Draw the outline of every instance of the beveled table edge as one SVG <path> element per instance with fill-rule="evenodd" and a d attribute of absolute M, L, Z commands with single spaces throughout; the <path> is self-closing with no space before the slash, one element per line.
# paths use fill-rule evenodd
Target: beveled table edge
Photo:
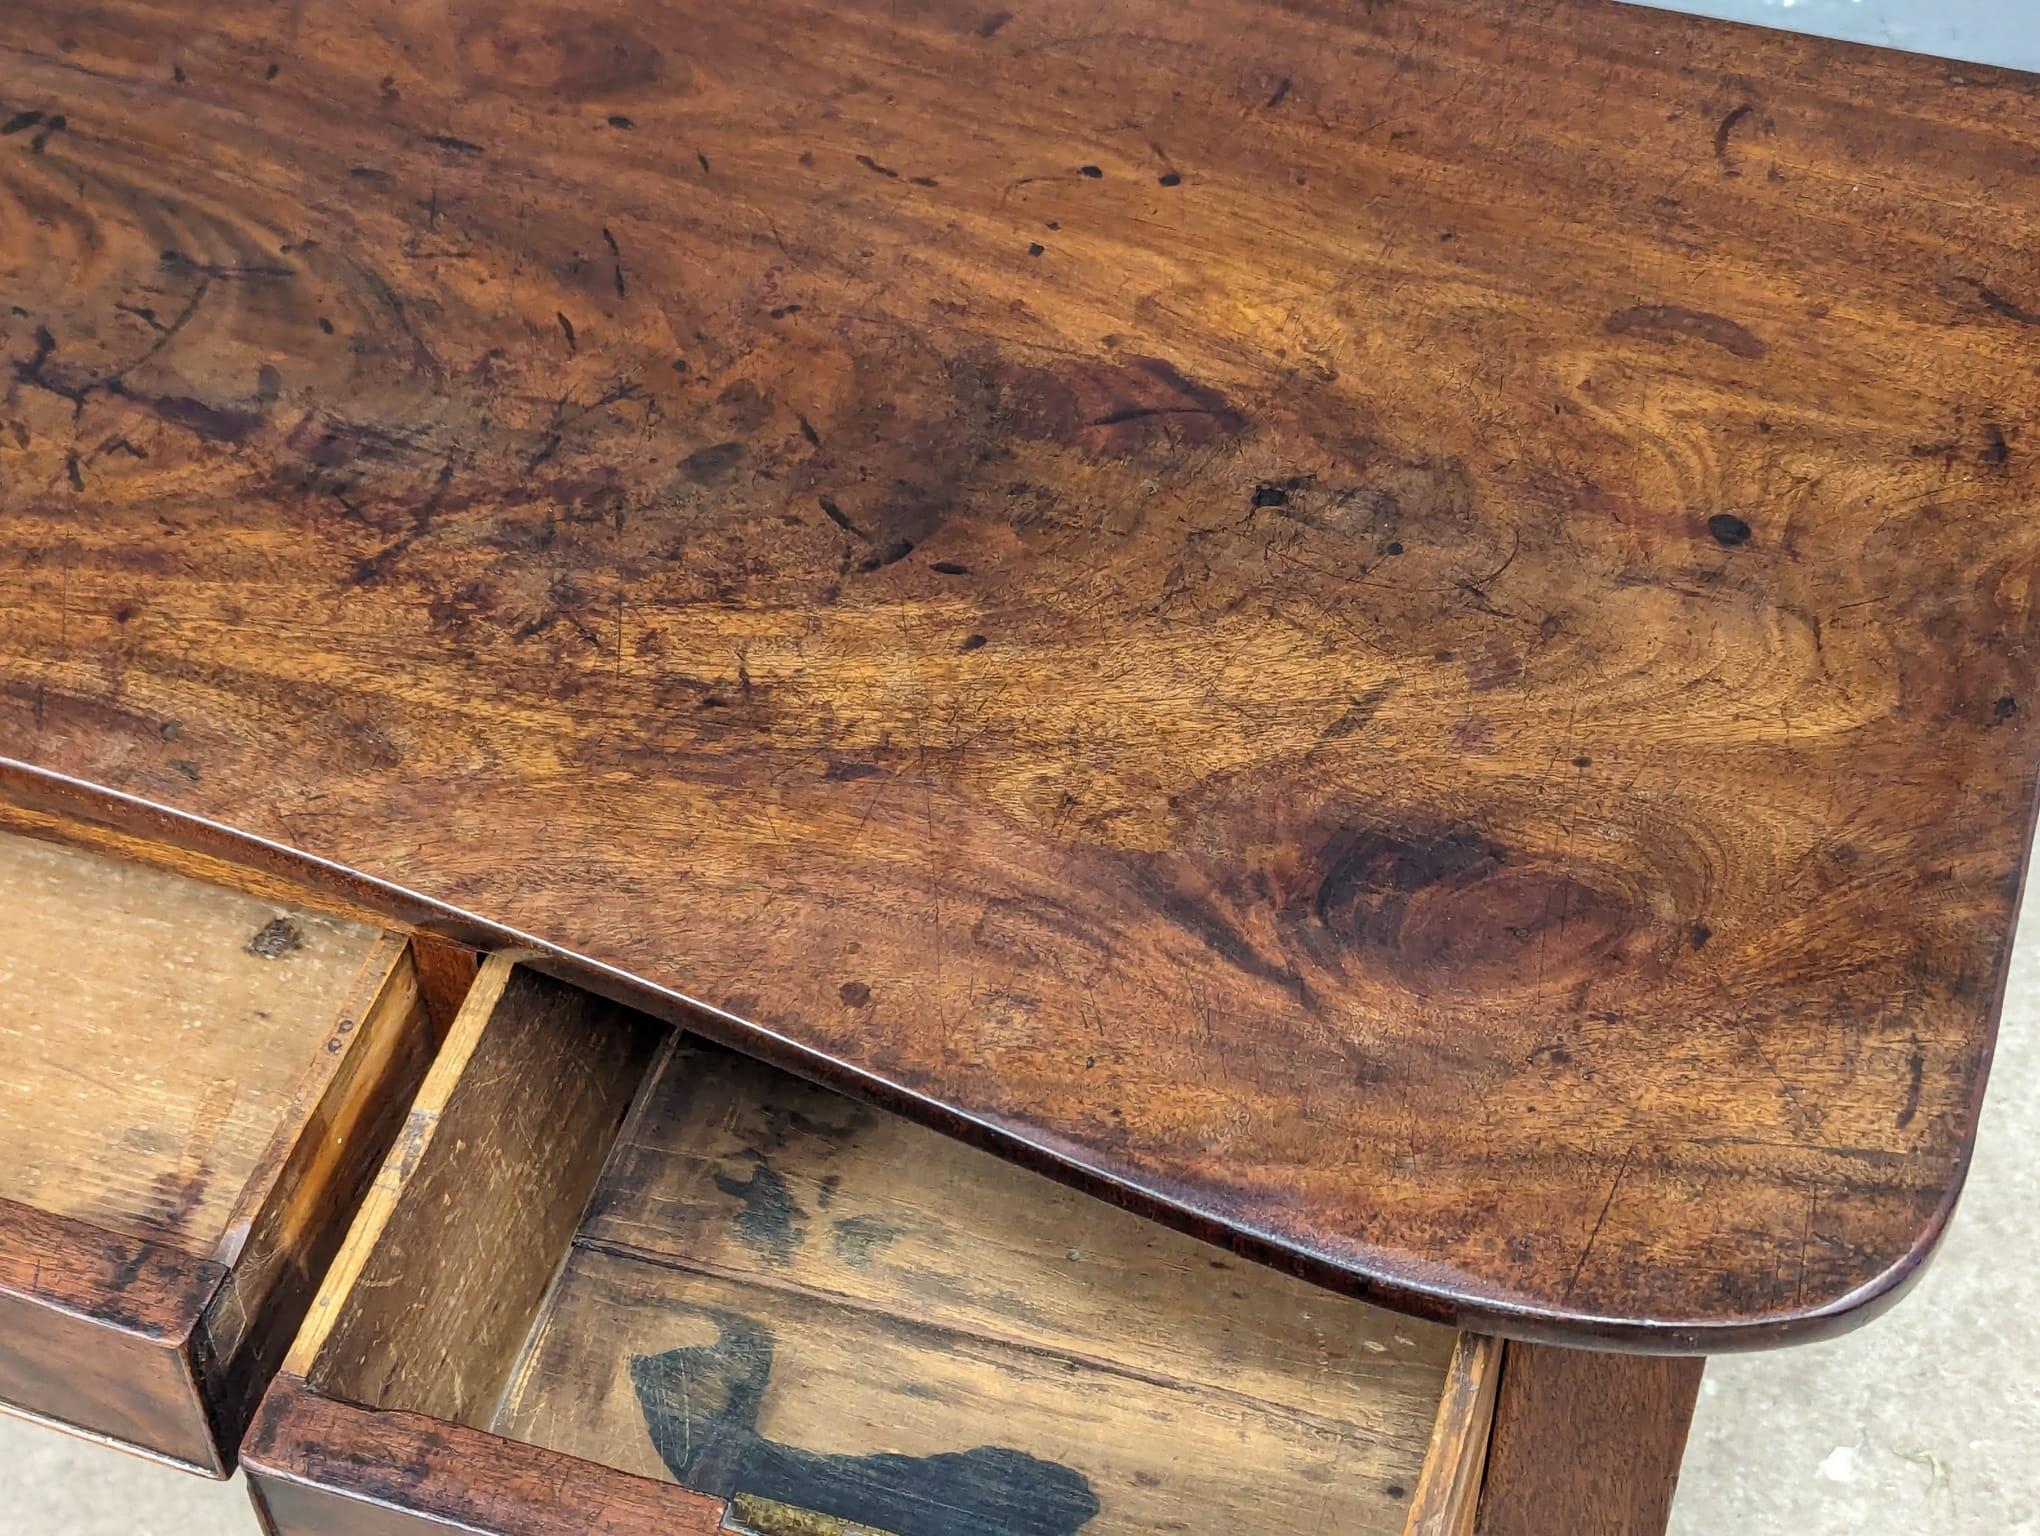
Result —
<path fill-rule="evenodd" d="M 1256 1262 L 1387 1309 L 1477 1333 L 1592 1350 L 1660 1355 L 1718 1354 L 1816 1342 L 1852 1331 L 1897 1302 L 1917 1281 L 1942 1237 L 1969 1173 L 1975 1136 L 1966 1139 L 1944 1194 L 1907 1251 L 1869 1281 L 1841 1295 L 1771 1314 L 1734 1319 L 1609 1315 L 1497 1293 L 1419 1254 L 1381 1252 L 1351 1264 L 1203 1208 L 1191 1199 L 1088 1162 L 1080 1154 L 969 1113 L 688 995 L 399 885 L 209 819 L 0 754 L 0 802 L 49 817 L 56 826 L 91 826 L 142 843 L 167 864 L 181 856 L 215 862 L 287 886 L 311 904 L 516 958 L 540 971 L 976 1146 L 1019 1166 Z M 2006 936 L 1970 1118 L 1974 1127 L 1986 1087 L 2025 887 L 2023 879 Z M 2030 813 L 2020 867 L 2033 846 L 2038 800 Z"/>

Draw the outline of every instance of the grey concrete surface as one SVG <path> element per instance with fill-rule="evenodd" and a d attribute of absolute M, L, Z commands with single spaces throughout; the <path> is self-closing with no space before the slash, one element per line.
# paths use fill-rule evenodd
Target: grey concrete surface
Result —
<path fill-rule="evenodd" d="M 0 1531 L 10 1536 L 260 1536 L 241 1481 L 217 1483 L 81 1441 L 42 1426 L 0 1415 Z"/>
<path fill-rule="evenodd" d="M 1673 1536 L 2040 1536 L 2040 1379 L 2027 1366 L 2040 1352 L 2040 1243 L 2034 1231 L 2040 1188 L 2040 901 L 2024 917 L 1975 1167 L 1944 1247 L 1913 1294 L 1888 1316 L 1833 1344 L 1717 1361 L 1709 1366 L 1673 1519 Z M 0 1532 L 7 1536 L 253 1536 L 257 1529 L 240 1483 L 213 1484 L 0 1416 Z M 1680 0 L 1662 7 L 2040 71 L 2040 0 Z"/>
<path fill-rule="evenodd" d="M 2040 13 L 2032 0 L 1641 0 L 1661 8 L 1965 60 L 2040 71 Z"/>

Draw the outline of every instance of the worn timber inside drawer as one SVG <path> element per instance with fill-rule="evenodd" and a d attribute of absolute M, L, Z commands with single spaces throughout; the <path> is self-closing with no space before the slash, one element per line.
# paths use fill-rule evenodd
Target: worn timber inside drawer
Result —
<path fill-rule="evenodd" d="M 1363 1536 L 1457 1531 L 1471 1509 L 1492 1389 L 1493 1347 L 1316 1290 L 1056 1186 L 969 1148 L 494 959 L 487 963 L 252 1432 L 245 1457 L 258 1503 L 283 1536 L 382 1536 L 449 1528 L 507 1533 L 880 1530 L 896 1536 L 1047 1536 L 1300 1530 Z"/>
<path fill-rule="evenodd" d="M 402 936 L 98 853 L 0 832 L 0 1406 L 218 1476 L 232 1470 L 236 1444 L 421 1077 L 435 1043 L 412 955 Z"/>

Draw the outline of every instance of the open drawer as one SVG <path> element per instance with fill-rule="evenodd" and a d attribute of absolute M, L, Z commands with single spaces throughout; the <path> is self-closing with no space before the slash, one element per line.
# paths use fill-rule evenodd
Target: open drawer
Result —
<path fill-rule="evenodd" d="M 79 848 L 0 832 L 0 1406 L 222 1477 L 260 1393 L 281 1359 L 437 1044 L 412 950 L 401 935 Z"/>
<path fill-rule="evenodd" d="M 282 1536 L 394 1536 L 446 1529 L 534 1536 L 746 1530 L 772 1536 L 878 1531 L 898 1536 L 1054 1536 L 1297 1530 L 1364 1536 L 1468 1529 L 1492 1403 L 1497 1347 L 1338 1297 L 1241 1261 L 963 1146 L 494 958 L 486 962 L 251 1432 L 243 1457 L 259 1509 Z"/>

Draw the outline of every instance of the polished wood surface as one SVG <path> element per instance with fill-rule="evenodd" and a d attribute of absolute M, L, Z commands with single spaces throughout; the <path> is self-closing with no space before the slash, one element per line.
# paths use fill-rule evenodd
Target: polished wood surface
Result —
<path fill-rule="evenodd" d="M 73 1219 L 0 1199 L 0 1407 L 195 1470 L 225 1474 L 195 1391 L 192 1363 L 185 1347 L 223 1279 L 223 1266 L 163 1243 L 110 1232 Z"/>
<path fill-rule="evenodd" d="M 964 1536 L 987 1530 L 1043 1536 L 1224 1536 L 1249 1528 L 1435 1536 L 1409 1519 L 1454 1352 L 1455 1335 L 1254 1266 L 753 1060 L 680 1040 L 644 1086 L 489 1427 L 508 1436 L 732 1499 L 747 1495 L 902 1536 Z M 1486 1420 L 1469 1406 L 1446 1418 L 1485 1439 Z"/>
<path fill-rule="evenodd" d="M 1976 1122 L 2032 804 L 2040 101 L 2031 79 L 1578 1 L 885 3 L 356 0 L 319 6 L 12 0 L 0 46 L 0 754 L 222 823 L 424 897 L 356 881 L 357 898 L 472 912 L 456 936 L 531 935 L 559 968 L 676 1015 L 691 997 L 717 1035 L 1317 1279 L 1509 1332 L 1712 1349 L 1820 1332 L 1896 1293 L 1946 1219 Z"/>

